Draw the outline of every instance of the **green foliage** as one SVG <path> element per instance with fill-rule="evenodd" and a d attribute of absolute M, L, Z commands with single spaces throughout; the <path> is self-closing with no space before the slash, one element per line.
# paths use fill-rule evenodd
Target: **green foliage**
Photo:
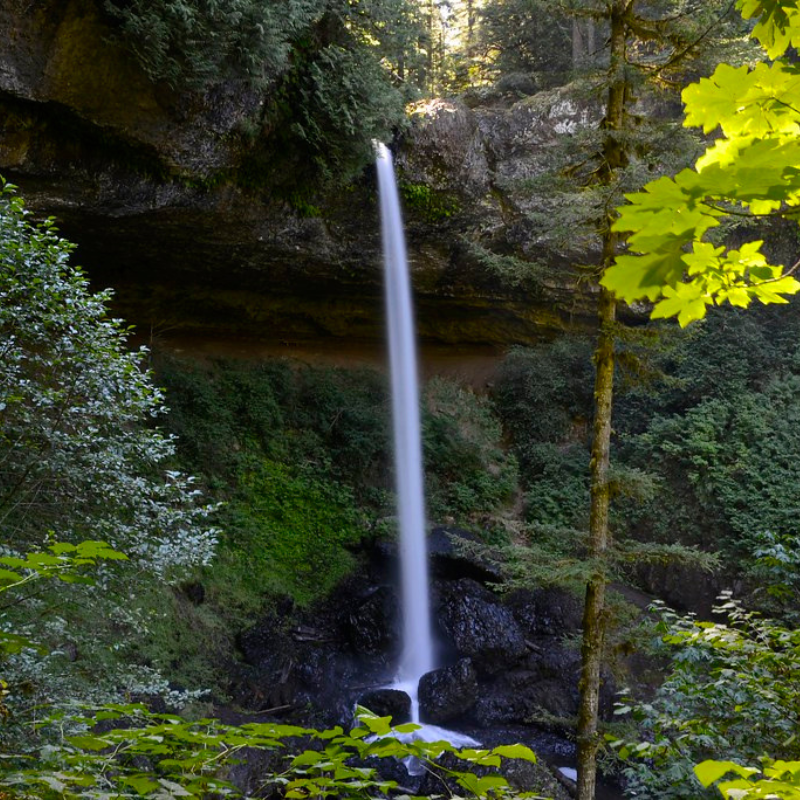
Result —
<path fill-rule="evenodd" d="M 618 347 L 618 395 L 615 403 L 616 463 L 612 479 L 616 499 L 613 523 L 618 535 L 665 543 L 676 541 L 725 553 L 740 566 L 762 546 L 763 531 L 768 530 L 779 540 L 794 535 L 794 490 L 800 443 L 797 438 L 798 305 L 752 312 L 718 309 L 700 326 L 688 331 L 629 333 Z M 591 357 L 589 343 L 566 337 L 534 349 L 511 351 L 498 374 L 493 399 L 519 459 L 526 495 L 526 520 L 533 525 L 585 530 L 588 501 L 588 423 L 592 407 Z"/>
<path fill-rule="evenodd" d="M 592 382 L 591 343 L 579 337 L 562 337 L 534 349 L 512 349 L 504 361 L 496 383 L 493 398 L 506 428 L 515 439 L 522 464 L 527 465 L 531 460 L 526 451 L 526 441 L 541 443 L 560 443 L 571 438 L 577 441 L 585 440 L 585 427 L 591 416 L 591 391 Z"/>
<path fill-rule="evenodd" d="M 174 86 L 185 84 L 199 86 L 230 75 L 243 76 L 256 83 L 266 81 L 287 68 L 291 41 L 311 24 L 321 12 L 320 3 L 313 0 L 283 0 L 271 3 L 262 3 L 251 0 L 170 0 L 163 2 L 104 0 L 104 8 L 117 21 L 121 37 L 152 80 L 164 80 Z"/>
<path fill-rule="evenodd" d="M 635 255 L 621 255 L 606 272 L 602 284 L 628 302 L 644 297 L 655 302 L 653 317 L 676 316 L 682 326 L 705 315 L 708 305 L 727 303 L 746 308 L 755 298 L 764 303 L 786 303 L 785 296 L 800 291 L 800 283 L 791 276 L 795 266 L 772 265 L 761 251 L 762 241 L 754 240 L 732 247 L 705 238 L 727 218 L 784 215 L 796 220 L 796 209 L 800 201 L 800 161 L 797 144 L 797 126 L 800 119 L 800 75 L 795 64 L 779 60 L 749 68 L 720 64 L 712 76 L 688 87 L 683 93 L 687 126 L 701 126 L 706 134 L 720 126 L 721 134 L 692 168 L 681 171 L 675 178 L 661 177 L 628 197 L 629 204 L 618 209 L 620 215 L 613 228 L 628 235 L 628 244 Z M 765 3 L 739 0 L 738 5 L 746 17 L 759 17 L 753 33 L 764 46 L 770 58 L 781 59 L 790 43 L 800 39 L 800 21 L 794 0 Z"/>
<path fill-rule="evenodd" d="M 266 186 L 294 200 L 293 205 L 307 212 L 315 207 L 306 194 L 318 192 L 323 185 L 343 185 L 374 159 L 372 139 L 387 140 L 404 119 L 404 100 L 409 91 L 396 86 L 397 65 L 411 63 L 409 52 L 418 35 L 420 20 L 409 0 L 365 0 L 352 4 L 332 4 L 322 0 L 170 0 L 164 2 L 104 0 L 104 7 L 115 24 L 120 41 L 131 51 L 152 81 L 165 81 L 175 89 L 205 91 L 221 84 L 243 83 L 249 90 L 266 93 L 262 111 L 239 126 L 249 146 L 234 175 L 240 185 L 259 190 Z"/>
<path fill-rule="evenodd" d="M 787 307 L 756 310 L 715 309 L 703 323 L 680 335 L 655 360 L 656 368 L 669 373 L 670 381 L 631 388 L 617 400 L 616 428 L 619 439 L 618 456 L 620 465 L 645 472 L 656 489 L 649 498 L 619 499 L 615 524 L 636 538 L 664 542 L 678 541 L 723 553 L 737 573 L 752 569 L 762 590 L 773 595 L 771 613 L 786 613 L 773 604 L 780 585 L 791 586 L 790 575 L 770 566 L 756 554 L 774 542 L 789 548 L 783 555 L 791 559 L 791 539 L 796 536 L 794 490 L 800 442 L 796 437 L 798 307 L 796 302 Z"/>
<path fill-rule="evenodd" d="M 69 707 L 35 721 L 35 750 L 28 751 L 9 741 L 5 727 L 13 715 L 7 703 L 8 683 L 0 680 L 0 731 L 5 746 L 0 786 L 11 789 L 13 797 L 28 798 L 150 797 L 154 798 L 245 796 L 232 780 L 231 768 L 257 750 L 275 751 L 269 772 L 261 775 L 261 787 L 270 786 L 289 798 L 339 797 L 367 798 L 397 790 L 397 783 L 381 779 L 374 766 L 375 758 L 414 759 L 431 771 L 454 781 L 471 796 L 501 798 L 515 794 L 501 776 L 469 773 L 470 766 L 498 768 L 502 759 L 517 758 L 535 762 L 537 757 L 523 745 L 502 745 L 491 750 L 456 750 L 446 742 L 428 742 L 415 738 L 416 725 L 405 725 L 392 730 L 389 717 L 379 718 L 365 709 L 358 709 L 359 726 L 346 735 L 341 727 L 324 731 L 270 723 L 248 723 L 234 727 L 209 718 L 192 721 L 173 714 L 154 713 L 141 703 L 109 703 L 96 707 Z M 81 568 L 95 565 L 98 560 L 125 558 L 100 542 L 83 542 L 76 546 L 53 543 L 49 553 L 29 553 L 26 558 L 4 560 L 6 569 L 0 591 L 17 593 L 27 579 L 69 579 Z M 465 769 L 440 767 L 435 761 L 444 753 L 454 753 Z"/>
<path fill-rule="evenodd" d="M 667 418 L 655 417 L 646 432 L 630 442 L 629 452 L 640 465 L 654 458 L 668 485 L 668 497 L 679 497 L 699 518 L 685 519 L 677 530 L 672 516 L 672 534 L 686 539 L 685 525 L 693 526 L 695 531 L 713 531 L 715 523 L 733 534 L 727 547 L 740 548 L 759 530 L 771 530 L 778 536 L 795 534 L 796 528 L 796 508 L 787 494 L 800 481 L 796 456 L 800 449 L 797 410 L 800 399 L 800 377 L 792 375 L 774 380 L 760 392 L 743 392 L 735 397 L 707 399 L 685 413 Z"/>
<path fill-rule="evenodd" d="M 358 486 L 385 488 L 382 477 L 389 451 L 389 402 L 386 384 L 382 375 L 370 369 L 345 370 L 341 369 L 307 369 L 297 372 L 293 390 L 283 399 L 294 408 L 289 417 L 289 438 L 287 444 L 293 458 L 311 463 L 329 464 L 335 476 L 356 490 Z"/>
<path fill-rule="evenodd" d="M 437 515 L 451 514 L 461 519 L 494 513 L 511 499 L 517 486 L 517 460 L 501 447 L 502 429 L 488 402 L 474 393 L 442 379 L 434 379 L 424 388 L 425 413 L 423 419 L 423 445 L 426 475 L 426 492 L 430 513 Z"/>
<path fill-rule="evenodd" d="M 577 530 L 585 530 L 588 520 L 589 486 L 587 470 L 587 454 L 584 442 L 568 444 L 545 443 L 531 446 L 528 455 L 532 471 L 527 475 L 530 485 L 526 498 L 525 520 L 536 525 L 550 525 Z"/>
<path fill-rule="evenodd" d="M 298 96 L 292 99 L 292 117 L 285 122 L 302 143 L 300 155 L 312 159 L 323 179 L 340 181 L 353 178 L 369 163 L 374 160 L 374 140 L 385 141 L 391 137 L 392 128 L 400 125 L 403 119 L 404 101 L 403 94 L 388 83 L 385 69 L 367 46 L 347 46 L 337 43 L 331 43 L 318 52 L 306 68 L 297 74 Z"/>
<path fill-rule="evenodd" d="M 44 579 L 54 579 L 67 583 L 93 583 L 84 568 L 95 565 L 101 560 L 126 560 L 127 556 L 111 548 L 105 542 L 85 541 L 74 545 L 62 542 L 51 542 L 45 550 L 29 551 L 20 556 L 0 556 L 0 594 L 10 590 L 18 591 L 27 584 Z M 35 648 L 36 644 L 26 637 L 1 629 L 6 622 L 2 608 L 0 608 L 0 663 L 5 655 L 18 654 L 25 648 Z M 7 684 L 3 683 L 4 690 L 7 695 Z"/>
<path fill-rule="evenodd" d="M 542 0 L 515 0 L 508 2 L 493 1 L 485 4 L 480 10 L 479 45 L 481 50 L 487 54 L 489 63 L 482 66 L 495 78 L 518 73 L 535 76 L 537 81 L 547 86 L 565 82 L 572 68 L 571 24 L 561 8 Z"/>
<path fill-rule="evenodd" d="M 697 798 L 699 789 L 694 778 L 693 765 L 709 757 L 722 755 L 731 760 L 752 762 L 767 752 L 778 758 L 797 759 L 800 751 L 796 736 L 800 719 L 798 688 L 792 677 L 800 666 L 800 633 L 757 616 L 726 595 L 717 611 L 727 616 L 728 624 L 697 621 L 691 617 L 683 618 L 662 607 L 658 607 L 662 635 L 658 645 L 671 656 L 671 672 L 651 702 L 620 706 L 616 713 L 633 715 L 644 741 L 615 741 L 622 757 L 630 759 L 625 771 L 632 790 L 640 797 Z"/>
<path fill-rule="evenodd" d="M 125 551 L 140 566 L 174 580 L 189 568 L 210 561 L 217 533 L 205 522 L 211 509 L 201 504 L 191 479 L 167 467 L 174 452 L 174 441 L 147 424 L 161 415 L 163 398 L 141 367 L 143 352 L 129 352 L 124 344 L 128 334 L 119 321 L 107 317 L 108 292 L 91 294 L 82 272 L 68 263 L 73 246 L 58 237 L 50 220 L 38 226 L 30 223 L 24 204 L 6 184 L 0 194 L 0 338 L 4 354 L 0 362 L 0 408 L 4 416 L 0 438 L 0 510 L 7 546 L 23 549 L 40 542 L 49 530 L 64 543 L 93 537 Z"/>
<path fill-rule="evenodd" d="M 585 527 L 588 504 L 588 424 L 592 411 L 591 346 L 586 340 L 563 338 L 535 349 L 511 351 L 499 372 L 493 397 L 506 429 L 512 437 L 514 452 L 519 460 L 526 489 L 526 520 L 539 525 L 578 529 Z"/>
<path fill-rule="evenodd" d="M 346 733 L 340 727 L 323 731 L 273 723 L 249 723 L 233 727 L 208 718 L 191 723 L 175 715 L 152 713 L 142 704 L 106 705 L 81 719 L 85 730 L 49 749 L 37 767 L 12 769 L 0 778 L 0 785 L 13 788 L 27 798 L 52 791 L 62 798 L 84 798 L 101 796 L 162 798 L 222 796 L 246 796 L 227 777 L 228 770 L 251 751 L 276 751 L 274 773 L 263 775 L 263 785 L 293 799 L 335 797 L 367 798 L 387 795 L 399 789 L 396 782 L 379 778 L 374 759 L 416 759 L 432 771 L 455 780 L 468 797 L 504 798 L 515 795 L 504 778 L 494 773 L 480 777 L 468 771 L 470 766 L 498 768 L 502 759 L 537 760 L 532 750 L 522 745 L 502 745 L 490 750 L 457 750 L 444 741 L 427 742 L 412 736 L 418 725 L 390 726 L 390 717 L 380 718 L 363 709 L 358 710 L 360 726 Z M 438 766 L 436 760 L 444 753 L 453 753 L 465 767 L 457 770 Z"/>
<path fill-rule="evenodd" d="M 464 245 L 468 254 L 488 273 L 494 275 L 502 286 L 524 290 L 533 296 L 543 294 L 548 282 L 564 279 L 561 268 L 545 261 L 532 260 L 519 254 L 498 253 L 486 245 L 465 240 Z"/>
<path fill-rule="evenodd" d="M 284 464 L 296 473 L 339 484 L 372 514 L 386 514 L 390 461 L 388 396 L 384 378 L 377 371 L 313 368 L 274 363 L 219 362 L 209 366 L 163 358 L 156 362 L 172 408 L 168 422 L 172 431 L 180 437 L 179 449 L 191 469 L 204 472 L 208 482 L 247 505 L 250 490 L 240 482 L 252 455 Z M 502 448 L 503 432 L 490 404 L 473 393 L 445 380 L 433 380 L 426 389 L 423 433 L 430 505 L 433 513 L 462 517 L 494 511 L 508 499 L 516 486 L 516 462 Z"/>
<path fill-rule="evenodd" d="M 326 594 L 353 568 L 355 562 L 347 547 L 355 545 L 365 536 L 366 530 L 352 494 L 344 485 L 316 477 L 313 471 L 291 469 L 278 463 L 265 460 L 244 469 L 239 479 L 240 500 L 231 504 L 228 547 L 234 549 L 239 560 L 246 565 L 254 589 L 273 594 L 289 595 L 302 606 Z"/>
<path fill-rule="evenodd" d="M 167 424 L 180 437 L 179 450 L 188 468 L 202 473 L 208 485 L 230 502 L 220 517 L 226 531 L 217 563 L 204 582 L 222 606 L 246 613 L 255 598 L 286 593 L 303 605 L 323 595 L 356 564 L 351 551 L 378 519 L 392 514 L 388 400 L 384 378 L 376 371 L 314 368 L 283 363 L 216 362 L 203 364 L 162 357 L 157 359 L 158 370 L 172 408 Z M 440 518 L 451 515 L 464 523 L 499 510 L 516 490 L 517 463 L 501 446 L 502 430 L 488 402 L 454 384 L 439 380 L 428 385 L 424 429 L 429 509 Z"/>
<path fill-rule="evenodd" d="M 4 185 L 0 197 L 0 364 L 0 515 L 3 537 L 0 589 L 14 589 L 0 604 L 5 721 L 0 730 L 0 741 L 23 749 L 31 747 L 42 707 L 61 708 L 81 700 L 99 702 L 120 697 L 120 686 L 149 686 L 155 693 L 167 688 L 154 666 L 114 658 L 122 646 L 135 653 L 148 633 L 138 584 L 158 585 L 162 592 L 213 557 L 218 532 L 207 521 L 214 507 L 204 505 L 192 479 L 173 469 L 174 441 L 153 425 L 163 416 L 163 397 L 142 368 L 144 351 L 131 352 L 126 348 L 127 330 L 107 314 L 108 292 L 92 294 L 81 271 L 69 264 L 72 246 L 58 237 L 51 221 L 35 225 L 11 186 Z M 84 570 L 102 559 L 93 581 L 85 580 Z"/>
<path fill-rule="evenodd" d="M 374 372 L 292 367 L 284 363 L 217 362 L 212 365 L 160 357 L 158 369 L 173 407 L 167 423 L 180 438 L 179 451 L 186 463 L 203 474 L 208 485 L 229 501 L 221 519 L 226 530 L 218 563 L 205 581 L 221 606 L 244 614 L 262 597 L 286 594 L 302 605 L 325 594 L 356 564 L 349 548 L 366 535 L 365 520 L 378 512 L 371 504 L 383 505 L 379 484 L 371 492 L 368 483 L 381 473 L 388 449 L 385 392 L 381 378 Z"/>
<path fill-rule="evenodd" d="M 111 548 L 104 542 L 84 541 L 76 545 L 60 542 L 55 542 L 48 545 L 49 552 L 42 550 L 26 552 L 21 556 L 0 556 L 0 592 L 18 588 L 32 581 L 44 578 L 54 578 L 68 583 L 75 582 L 88 582 L 87 578 L 80 576 L 78 567 L 93 566 L 100 560 L 127 560 L 127 556 Z"/>
<path fill-rule="evenodd" d="M 793 601 L 800 587 L 800 537 L 796 534 L 777 534 L 770 530 L 761 530 L 752 535 L 753 544 L 752 549 L 753 565 L 749 571 L 756 585 L 756 594 L 764 593 L 781 605 L 783 611 L 789 605 L 790 613 L 797 613 L 793 606 Z M 760 601 L 764 604 L 763 596 Z"/>
<path fill-rule="evenodd" d="M 430 222 L 441 222 L 449 218 L 458 211 L 458 203 L 456 199 L 448 195 L 433 190 L 425 184 L 400 182 L 399 189 L 405 208 L 422 216 Z"/>
<path fill-rule="evenodd" d="M 764 47 L 769 57 L 774 59 L 784 54 L 790 46 L 797 47 L 800 43 L 800 37 L 797 26 L 797 0 L 738 0 L 737 4 L 741 11 L 744 19 L 757 19 L 753 34 Z"/>
<path fill-rule="evenodd" d="M 281 406 L 292 380 L 291 369 L 282 364 L 244 365 L 235 363 L 221 363 L 211 366 L 189 361 L 180 361 L 158 356 L 155 363 L 158 377 L 170 404 L 170 411 L 166 422 L 171 433 L 178 437 L 177 444 L 179 454 L 187 462 L 202 470 L 206 477 L 222 478 L 235 472 L 243 456 L 243 448 L 252 447 L 270 454 L 274 447 L 278 448 L 284 422 Z"/>
<path fill-rule="evenodd" d="M 697 778 L 706 788 L 714 783 L 722 795 L 727 800 L 756 800 L 756 798 L 782 798 L 782 800 L 797 800 L 800 796 L 800 761 L 791 761 L 775 760 L 764 757 L 758 767 L 748 767 L 735 762 L 707 760 L 695 766 L 694 771 Z M 733 772 L 739 778 L 720 779 Z"/>
<path fill-rule="evenodd" d="M 388 410 L 385 384 L 378 373 L 368 370 L 317 369 L 280 362 L 265 363 L 222 361 L 207 364 L 162 357 L 157 360 L 157 370 L 172 408 L 167 424 L 179 438 L 179 451 L 189 464 L 217 480 L 234 484 L 244 461 L 253 453 L 297 465 L 312 465 L 352 487 L 362 486 L 382 470 L 388 451 Z"/>

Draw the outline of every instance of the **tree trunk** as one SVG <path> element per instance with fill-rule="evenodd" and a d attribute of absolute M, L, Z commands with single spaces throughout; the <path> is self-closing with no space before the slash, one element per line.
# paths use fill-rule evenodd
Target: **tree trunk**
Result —
<path fill-rule="evenodd" d="M 607 624 L 605 605 L 606 574 L 605 556 L 611 541 L 609 526 L 609 511 L 611 498 L 610 459 L 614 363 L 614 337 L 616 304 L 612 294 L 601 287 L 598 304 L 599 335 L 595 356 L 595 404 L 590 469 L 590 491 L 591 495 L 588 556 L 592 563 L 592 573 L 587 585 L 584 611 L 580 689 L 581 695 L 578 722 L 578 773 L 577 800 L 594 800 L 596 783 L 600 678 Z M 629 94 L 625 76 L 626 14 L 631 0 L 616 0 L 611 10 L 610 25 L 610 81 L 603 127 L 607 131 L 603 146 L 603 163 L 599 171 L 599 180 L 607 185 L 612 183 L 618 170 L 625 166 L 627 159 L 624 142 L 619 135 L 625 125 L 625 103 Z M 601 226 L 602 258 L 599 268 L 600 275 L 612 262 L 617 252 L 618 236 L 610 229 L 614 218 L 610 212 Z"/>
<path fill-rule="evenodd" d="M 595 408 L 590 470 L 591 497 L 589 555 L 594 562 L 592 575 L 587 585 L 584 605 L 579 717 L 578 722 L 578 800 L 593 800 L 595 796 L 600 684 L 601 671 L 607 622 L 605 608 L 606 577 L 603 567 L 603 559 L 610 541 L 608 521 L 611 491 L 609 476 L 614 364 L 614 328 L 616 304 L 611 293 L 602 288 L 598 312 L 600 328 L 598 343 L 595 353 Z"/>

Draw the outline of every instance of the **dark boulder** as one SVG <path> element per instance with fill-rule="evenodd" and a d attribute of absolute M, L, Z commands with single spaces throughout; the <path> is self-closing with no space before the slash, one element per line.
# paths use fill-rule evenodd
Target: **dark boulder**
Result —
<path fill-rule="evenodd" d="M 533 710 L 524 696 L 516 694 L 507 687 L 501 684 L 483 688 L 472 712 L 472 715 L 479 726 L 486 728 L 502 726 L 512 724 L 525 724 Z"/>
<path fill-rule="evenodd" d="M 425 722 L 436 724 L 443 724 L 466 714 L 473 706 L 477 700 L 478 690 L 477 674 L 471 660 L 467 658 L 463 658 L 453 665 L 444 667 L 425 674 L 420 681 L 419 688 L 420 718 Z"/>
<path fill-rule="evenodd" d="M 524 655 L 526 648 L 523 634 L 510 609 L 506 608 L 493 594 L 469 578 L 451 582 L 445 587 L 439 612 L 439 624 L 446 637 L 454 646 L 459 655 L 471 658 L 478 672 L 484 674 L 494 674 L 512 665 Z"/>
<path fill-rule="evenodd" d="M 252 666 L 268 670 L 272 669 L 283 670 L 286 663 L 293 660 L 292 656 L 293 648 L 291 638 L 280 621 L 271 616 L 265 616 L 256 624 L 240 633 L 237 641 L 238 647 L 246 663 Z"/>
<path fill-rule="evenodd" d="M 578 712 L 578 699 L 577 684 L 574 680 L 551 678 L 526 685 L 524 692 L 525 702 L 531 710 L 531 716 L 537 716 L 543 713 L 561 719 L 574 718 Z"/>
<path fill-rule="evenodd" d="M 583 601 L 566 590 L 552 588 L 532 590 L 517 590 L 508 597 L 507 604 L 512 610 L 515 618 L 523 630 L 526 637 L 533 638 L 541 636 L 555 636 L 560 637 L 580 631 L 582 626 Z"/>
<path fill-rule="evenodd" d="M 489 686 L 483 690 L 473 712 L 474 719 L 483 727 L 513 724 L 522 724 L 541 720 L 542 716 L 563 719 L 574 718 L 578 710 L 578 692 L 579 660 L 577 654 L 559 647 L 554 653 L 529 654 L 523 667 L 504 672 Z"/>
<path fill-rule="evenodd" d="M 404 691 L 388 688 L 378 688 L 366 691 L 358 698 L 358 704 L 366 708 L 381 717 L 389 716 L 392 720 L 392 725 L 399 725 L 411 721 L 411 701 L 409 695 Z"/>
<path fill-rule="evenodd" d="M 349 615 L 345 624 L 348 637 L 356 653 L 371 656 L 382 655 L 393 656 L 399 648 L 399 610 L 397 597 L 394 591 L 386 586 L 377 589 L 368 595 Z"/>
<path fill-rule="evenodd" d="M 577 685 L 580 669 L 580 654 L 577 649 L 565 645 L 554 639 L 545 639 L 530 651 L 525 660 L 525 668 L 530 674 L 534 681 L 538 681 L 550 679 L 560 679 L 572 685 Z"/>

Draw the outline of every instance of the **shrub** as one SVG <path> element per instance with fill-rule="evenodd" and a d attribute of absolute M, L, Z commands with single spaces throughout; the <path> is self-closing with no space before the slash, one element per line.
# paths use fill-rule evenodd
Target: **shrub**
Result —
<path fill-rule="evenodd" d="M 793 677 L 800 668 L 800 633 L 749 612 L 727 594 L 716 611 L 727 616 L 728 624 L 698 621 L 691 617 L 681 617 L 659 606 L 661 637 L 656 646 L 671 657 L 671 672 L 650 703 L 618 706 L 617 714 L 631 713 L 644 739 L 640 742 L 616 742 L 623 757 L 630 759 L 625 769 L 630 791 L 643 798 L 696 798 L 701 790 L 693 771 L 693 765 L 711 757 L 753 762 L 767 752 L 774 757 L 798 759 L 800 748 L 796 735 L 800 724 L 800 694 Z"/>
<path fill-rule="evenodd" d="M 142 367 L 144 351 L 131 352 L 125 347 L 128 333 L 119 320 L 108 318 L 109 292 L 91 293 L 81 270 L 68 264 L 73 246 L 58 237 L 51 221 L 35 226 L 11 186 L 4 184 L 0 196 L 0 339 L 4 351 L 0 364 L 0 407 L 4 414 L 0 435 L 0 499 L 7 546 L 24 548 L 38 543 L 50 530 L 67 543 L 90 538 L 106 541 L 124 552 L 141 567 L 173 580 L 192 566 L 210 562 L 217 532 L 206 523 L 210 508 L 202 504 L 190 478 L 168 468 L 175 451 L 174 440 L 150 425 L 163 414 L 163 397 Z"/>
<path fill-rule="evenodd" d="M 502 428 L 488 401 L 454 383 L 441 379 L 433 379 L 425 388 L 425 412 L 423 416 L 423 443 L 429 511 L 435 515 L 451 514 L 462 519 L 494 512 L 511 499 L 517 487 L 517 460 L 502 447 Z"/>

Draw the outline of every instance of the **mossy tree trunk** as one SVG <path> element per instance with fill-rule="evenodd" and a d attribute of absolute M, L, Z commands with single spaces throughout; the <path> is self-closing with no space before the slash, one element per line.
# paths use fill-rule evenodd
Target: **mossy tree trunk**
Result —
<path fill-rule="evenodd" d="M 587 584 L 584 610 L 578 729 L 578 800 L 594 800 L 596 783 L 601 672 L 607 623 L 605 600 L 606 583 L 605 556 L 611 540 L 609 513 L 612 490 L 610 474 L 613 386 L 615 354 L 614 339 L 616 303 L 612 295 L 601 287 L 598 302 L 599 335 L 594 357 L 595 363 L 594 419 L 590 466 L 590 488 L 589 557 L 592 564 L 592 573 Z M 631 95 L 625 74 L 626 15 L 633 0 L 616 0 L 610 10 L 610 76 L 603 126 L 606 132 L 603 143 L 603 160 L 598 171 L 598 180 L 605 185 L 611 185 L 628 160 L 624 137 L 626 99 Z M 600 275 L 612 263 L 617 251 L 617 236 L 611 229 L 614 214 L 610 208 L 601 226 L 602 256 L 599 271 Z"/>

